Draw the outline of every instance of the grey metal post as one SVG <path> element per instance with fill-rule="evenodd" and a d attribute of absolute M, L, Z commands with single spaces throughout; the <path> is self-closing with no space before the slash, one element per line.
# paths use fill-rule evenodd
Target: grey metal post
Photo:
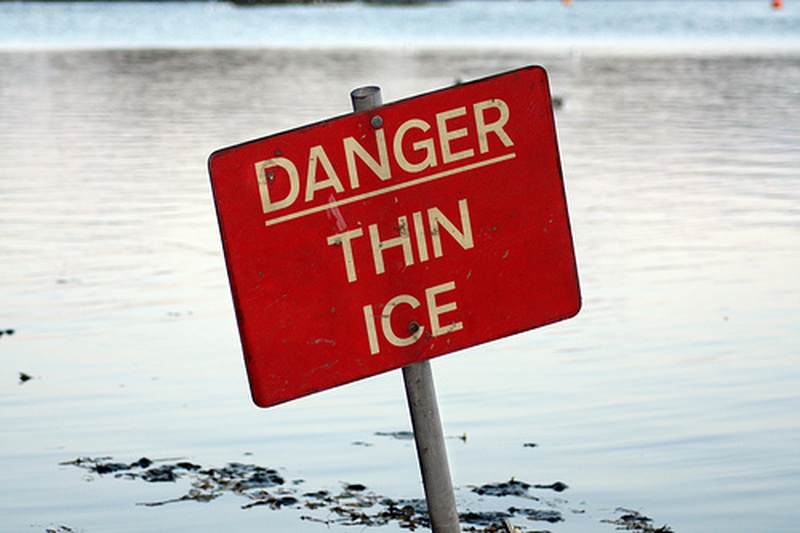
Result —
<path fill-rule="evenodd" d="M 350 93 L 353 109 L 356 112 L 372 109 L 382 105 L 382 99 L 380 87 L 375 86 L 363 86 L 355 89 Z"/>
<path fill-rule="evenodd" d="M 443 433 L 430 363 L 428 360 L 402 368 L 410 414 L 432 528 L 435 533 L 460 533 L 460 527 Z"/>
<path fill-rule="evenodd" d="M 429 360 L 403 367 L 403 375 L 417 452 L 431 525 L 434 533 L 460 533 L 460 527 L 443 433 L 431 368 Z M 351 100 L 355 112 L 377 108 L 383 104 L 379 86 L 359 87 L 351 92 Z M 377 117 L 373 117 L 373 126 L 380 127 L 381 120 Z"/>

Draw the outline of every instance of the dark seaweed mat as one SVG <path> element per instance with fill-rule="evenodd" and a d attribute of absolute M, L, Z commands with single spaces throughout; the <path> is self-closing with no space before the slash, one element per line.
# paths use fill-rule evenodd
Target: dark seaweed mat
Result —
<path fill-rule="evenodd" d="M 605 523 L 616 524 L 617 530 L 630 531 L 645 533 L 672 533 L 672 529 L 665 525 L 656 528 L 652 524 L 653 520 L 643 515 L 637 511 L 623 508 L 617 508 L 616 511 L 621 514 L 619 518 L 612 520 L 601 520 Z"/>
<path fill-rule="evenodd" d="M 485 495 L 501 497 L 507 496 L 530 497 L 528 490 L 532 487 L 538 489 L 551 489 L 557 492 L 562 492 L 569 487 L 562 482 L 558 481 L 548 485 L 541 484 L 531 485 L 527 483 L 516 480 L 513 478 L 507 482 L 488 484 L 479 487 L 475 487 L 471 490 L 480 495 Z"/>
<path fill-rule="evenodd" d="M 378 526 L 394 523 L 403 528 L 413 531 L 419 528 L 431 529 L 425 501 L 420 499 L 397 500 L 380 495 L 357 483 L 343 484 L 338 493 L 326 490 L 304 491 L 299 488 L 303 480 L 288 482 L 275 470 L 252 464 L 232 463 L 220 468 L 208 468 L 186 461 L 173 462 L 155 461 L 145 457 L 131 463 L 115 462 L 110 457 L 90 458 L 83 457 L 60 464 L 75 466 L 97 475 L 155 483 L 174 482 L 184 478 L 190 482 L 190 489 L 184 494 L 173 499 L 136 504 L 152 507 L 184 501 L 208 502 L 228 492 L 248 498 L 248 502 L 242 505 L 243 510 L 258 506 L 266 506 L 272 509 L 289 508 L 311 512 L 300 516 L 302 520 L 330 524 L 358 526 Z M 461 512 L 459 516 L 463 531 L 479 533 L 507 532 L 506 522 L 516 517 L 538 522 L 555 523 L 565 520 L 558 510 L 510 506 L 501 510 Z M 568 488 L 562 481 L 547 485 L 532 485 L 512 478 L 508 481 L 471 487 L 473 493 L 494 498 L 515 497 L 539 502 L 540 498 L 529 493 L 531 489 L 547 489 L 560 492 Z M 649 525 L 652 520 L 633 511 L 618 509 L 622 514 L 618 520 L 603 520 L 622 529 L 651 533 L 672 533 L 666 526 L 655 530 Z M 314 515 L 317 510 L 323 511 L 325 519 Z M 528 531 L 517 527 L 517 531 Z"/>

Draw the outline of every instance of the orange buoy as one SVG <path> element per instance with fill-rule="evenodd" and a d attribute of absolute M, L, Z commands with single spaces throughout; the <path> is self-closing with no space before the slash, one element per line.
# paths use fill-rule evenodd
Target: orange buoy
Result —
<path fill-rule="evenodd" d="M 562 0 L 562 4 L 565 5 L 570 5 L 572 2 L 572 0 Z M 778 1 L 780 0 L 776 0 L 774 1 Z"/>
<path fill-rule="evenodd" d="M 772 4 L 771 4 L 774 9 L 781 9 L 783 6 L 783 1 L 781 0 L 772 0 Z"/>

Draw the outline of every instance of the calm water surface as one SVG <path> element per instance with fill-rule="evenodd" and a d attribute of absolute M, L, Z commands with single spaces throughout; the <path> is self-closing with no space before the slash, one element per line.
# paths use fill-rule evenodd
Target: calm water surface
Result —
<path fill-rule="evenodd" d="M 340 48 L 6 50 L 0 56 L 0 330 L 15 329 L 0 338 L 0 530 L 18 532 L 67 525 L 79 531 L 325 531 L 327 526 L 299 520 L 302 510 L 241 509 L 241 496 L 147 508 L 135 504 L 179 497 L 189 487 L 95 476 L 59 463 L 81 457 L 184 459 L 210 467 L 237 461 L 270 466 L 309 490 L 338 490 L 342 482 L 357 482 L 394 499 L 422 496 L 413 443 L 374 434 L 409 429 L 401 376 L 393 372 L 263 411 L 250 404 L 205 165 L 207 156 L 217 148 L 349 111 L 348 91 L 366 83 L 381 85 L 387 101 L 527 64 L 545 64 L 554 91 L 565 103 L 556 115 L 585 305 L 576 319 L 433 361 L 446 434 L 449 452 L 460 508 L 504 508 L 470 493 L 470 486 L 516 478 L 538 484 L 560 480 L 571 487 L 563 493 L 541 492 L 540 507 L 558 509 L 566 520 L 553 524 L 520 520 L 519 526 L 556 532 L 615 531 L 604 519 L 617 517 L 617 506 L 638 510 L 677 531 L 795 532 L 800 516 L 796 503 L 800 490 L 800 328 L 800 54 L 765 51 L 748 53 L 652 54 L 557 52 L 526 46 L 507 49 L 398 47 L 371 52 Z M 19 371 L 35 378 L 20 385 Z"/>
<path fill-rule="evenodd" d="M 789 0 L 781 10 L 771 9 L 771 0 L 721 0 L 698 2 L 691 0 L 576 0 L 568 7 L 558 0 L 464 0 L 424 3 L 412 7 L 377 3 L 368 4 L 358 2 L 321 5 L 264 6 L 241 9 L 227 2 L 38 2 L 0 2 L 0 48 L 193 47 L 285 47 L 354 46 L 372 48 L 418 47 L 464 47 L 531 46 L 555 50 L 574 48 L 624 49 L 633 53 L 707 49 L 725 52 L 763 50 L 780 51 L 800 49 L 800 6 Z"/>

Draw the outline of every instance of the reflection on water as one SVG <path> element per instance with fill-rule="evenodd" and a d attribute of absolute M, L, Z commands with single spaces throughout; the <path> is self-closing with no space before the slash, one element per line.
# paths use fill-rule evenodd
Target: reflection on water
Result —
<path fill-rule="evenodd" d="M 798 355 L 800 240 L 800 60 L 796 57 L 589 57 L 512 52 L 396 51 L 379 52 L 270 50 L 25 52 L 0 54 L 0 329 L 14 328 L 15 335 L 0 337 L 0 497 L 4 526 L 14 532 L 63 522 L 90 531 L 213 529 L 236 523 L 237 530 L 276 529 L 320 531 L 290 512 L 242 511 L 235 499 L 146 509 L 133 503 L 172 499 L 184 491 L 99 478 L 90 483 L 58 463 L 85 456 L 176 458 L 219 465 L 236 460 L 280 469 L 286 479 L 304 479 L 309 486 L 338 488 L 341 481 L 359 482 L 382 494 L 411 499 L 421 494 L 412 443 L 378 438 L 374 434 L 408 429 L 400 375 L 388 374 L 262 412 L 249 402 L 205 165 L 208 154 L 220 147 L 349 111 L 348 92 L 359 84 L 381 84 L 386 101 L 524 64 L 544 62 L 555 93 L 565 99 L 557 120 L 585 304 L 574 320 L 443 358 L 434 363 L 447 434 L 468 436 L 448 441 L 455 484 L 461 487 L 517 478 L 536 483 L 567 482 L 565 510 L 579 505 L 585 511 L 547 528 L 556 531 L 609 531 L 600 521 L 617 506 L 635 508 L 678 531 L 791 531 L 800 518 L 794 500 L 800 486 Z M 19 371 L 34 378 L 19 385 Z"/>

